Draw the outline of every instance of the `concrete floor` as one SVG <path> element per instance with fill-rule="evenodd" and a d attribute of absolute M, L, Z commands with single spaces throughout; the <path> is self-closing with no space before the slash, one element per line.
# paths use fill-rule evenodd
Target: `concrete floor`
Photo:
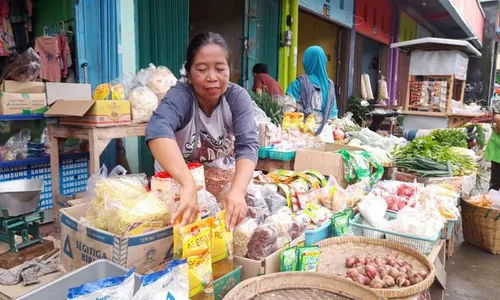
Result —
<path fill-rule="evenodd" d="M 464 300 L 468 299 L 481 300 L 496 300 L 500 299 L 500 256 L 491 254 L 466 242 L 457 243 L 453 257 L 446 263 L 447 281 L 447 287 L 445 295 L 445 299 L 456 300 Z"/>

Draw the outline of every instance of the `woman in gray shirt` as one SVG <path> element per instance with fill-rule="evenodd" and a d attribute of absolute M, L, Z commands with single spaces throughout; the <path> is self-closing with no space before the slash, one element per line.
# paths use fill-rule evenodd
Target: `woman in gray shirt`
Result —
<path fill-rule="evenodd" d="M 181 226 L 194 221 L 198 213 L 198 206 L 196 184 L 184 161 L 212 161 L 219 157 L 234 155 L 236 159 L 236 172 L 230 189 L 225 198 L 226 224 L 233 228 L 246 217 L 247 206 L 245 200 L 246 188 L 251 180 L 257 161 L 258 142 L 255 122 L 253 116 L 252 100 L 246 90 L 235 84 L 229 82 L 230 72 L 230 52 L 226 42 L 219 34 L 209 32 L 197 35 L 189 44 L 185 66 L 188 82 L 180 81 L 170 89 L 150 120 L 146 130 L 146 139 L 152 153 L 156 160 L 155 167 L 157 171 L 164 169 L 182 185 L 179 209 L 173 214 L 173 221 L 182 216 Z"/>

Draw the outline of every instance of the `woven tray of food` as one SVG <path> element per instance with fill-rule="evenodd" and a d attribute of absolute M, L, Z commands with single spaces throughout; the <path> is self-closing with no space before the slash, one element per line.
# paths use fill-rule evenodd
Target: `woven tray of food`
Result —
<path fill-rule="evenodd" d="M 285 272 L 261 276 L 246 280 L 240 283 L 225 296 L 223 300 L 328 300 L 381 300 L 385 298 L 371 290 L 346 279 L 319 273 L 305 272 Z"/>
<path fill-rule="evenodd" d="M 362 237 L 335 237 L 317 243 L 321 249 L 318 272 L 345 278 L 370 288 L 377 293 L 387 298 L 402 298 L 418 294 L 431 286 L 435 277 L 435 267 L 423 254 L 416 250 L 403 245 L 385 240 Z"/>

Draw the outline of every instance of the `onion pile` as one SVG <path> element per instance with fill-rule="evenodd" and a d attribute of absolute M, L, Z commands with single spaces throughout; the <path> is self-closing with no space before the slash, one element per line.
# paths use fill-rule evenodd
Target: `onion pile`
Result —
<path fill-rule="evenodd" d="M 396 260 L 397 256 L 388 255 L 385 257 L 378 255 L 374 258 L 369 255 L 365 257 L 352 256 L 345 259 L 345 265 L 348 269 L 346 273 L 347 278 L 356 282 L 376 289 L 398 287 L 408 287 L 419 283 L 426 279 L 429 274 L 424 270 L 416 272 L 411 264 L 402 260 Z"/>

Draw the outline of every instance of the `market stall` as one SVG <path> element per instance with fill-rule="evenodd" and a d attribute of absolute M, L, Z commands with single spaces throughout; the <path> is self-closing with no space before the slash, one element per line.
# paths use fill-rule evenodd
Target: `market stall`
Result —
<path fill-rule="evenodd" d="M 456 127 L 461 126 L 471 119 L 480 117 L 484 114 L 479 107 L 475 105 L 469 106 L 464 104 L 464 95 L 466 83 L 466 77 L 469 57 L 477 57 L 481 56 L 479 51 L 465 41 L 436 38 L 423 38 L 391 44 L 391 48 L 398 48 L 410 52 L 410 64 L 408 86 L 408 94 L 404 103 L 404 129 L 423 129 Z"/>

